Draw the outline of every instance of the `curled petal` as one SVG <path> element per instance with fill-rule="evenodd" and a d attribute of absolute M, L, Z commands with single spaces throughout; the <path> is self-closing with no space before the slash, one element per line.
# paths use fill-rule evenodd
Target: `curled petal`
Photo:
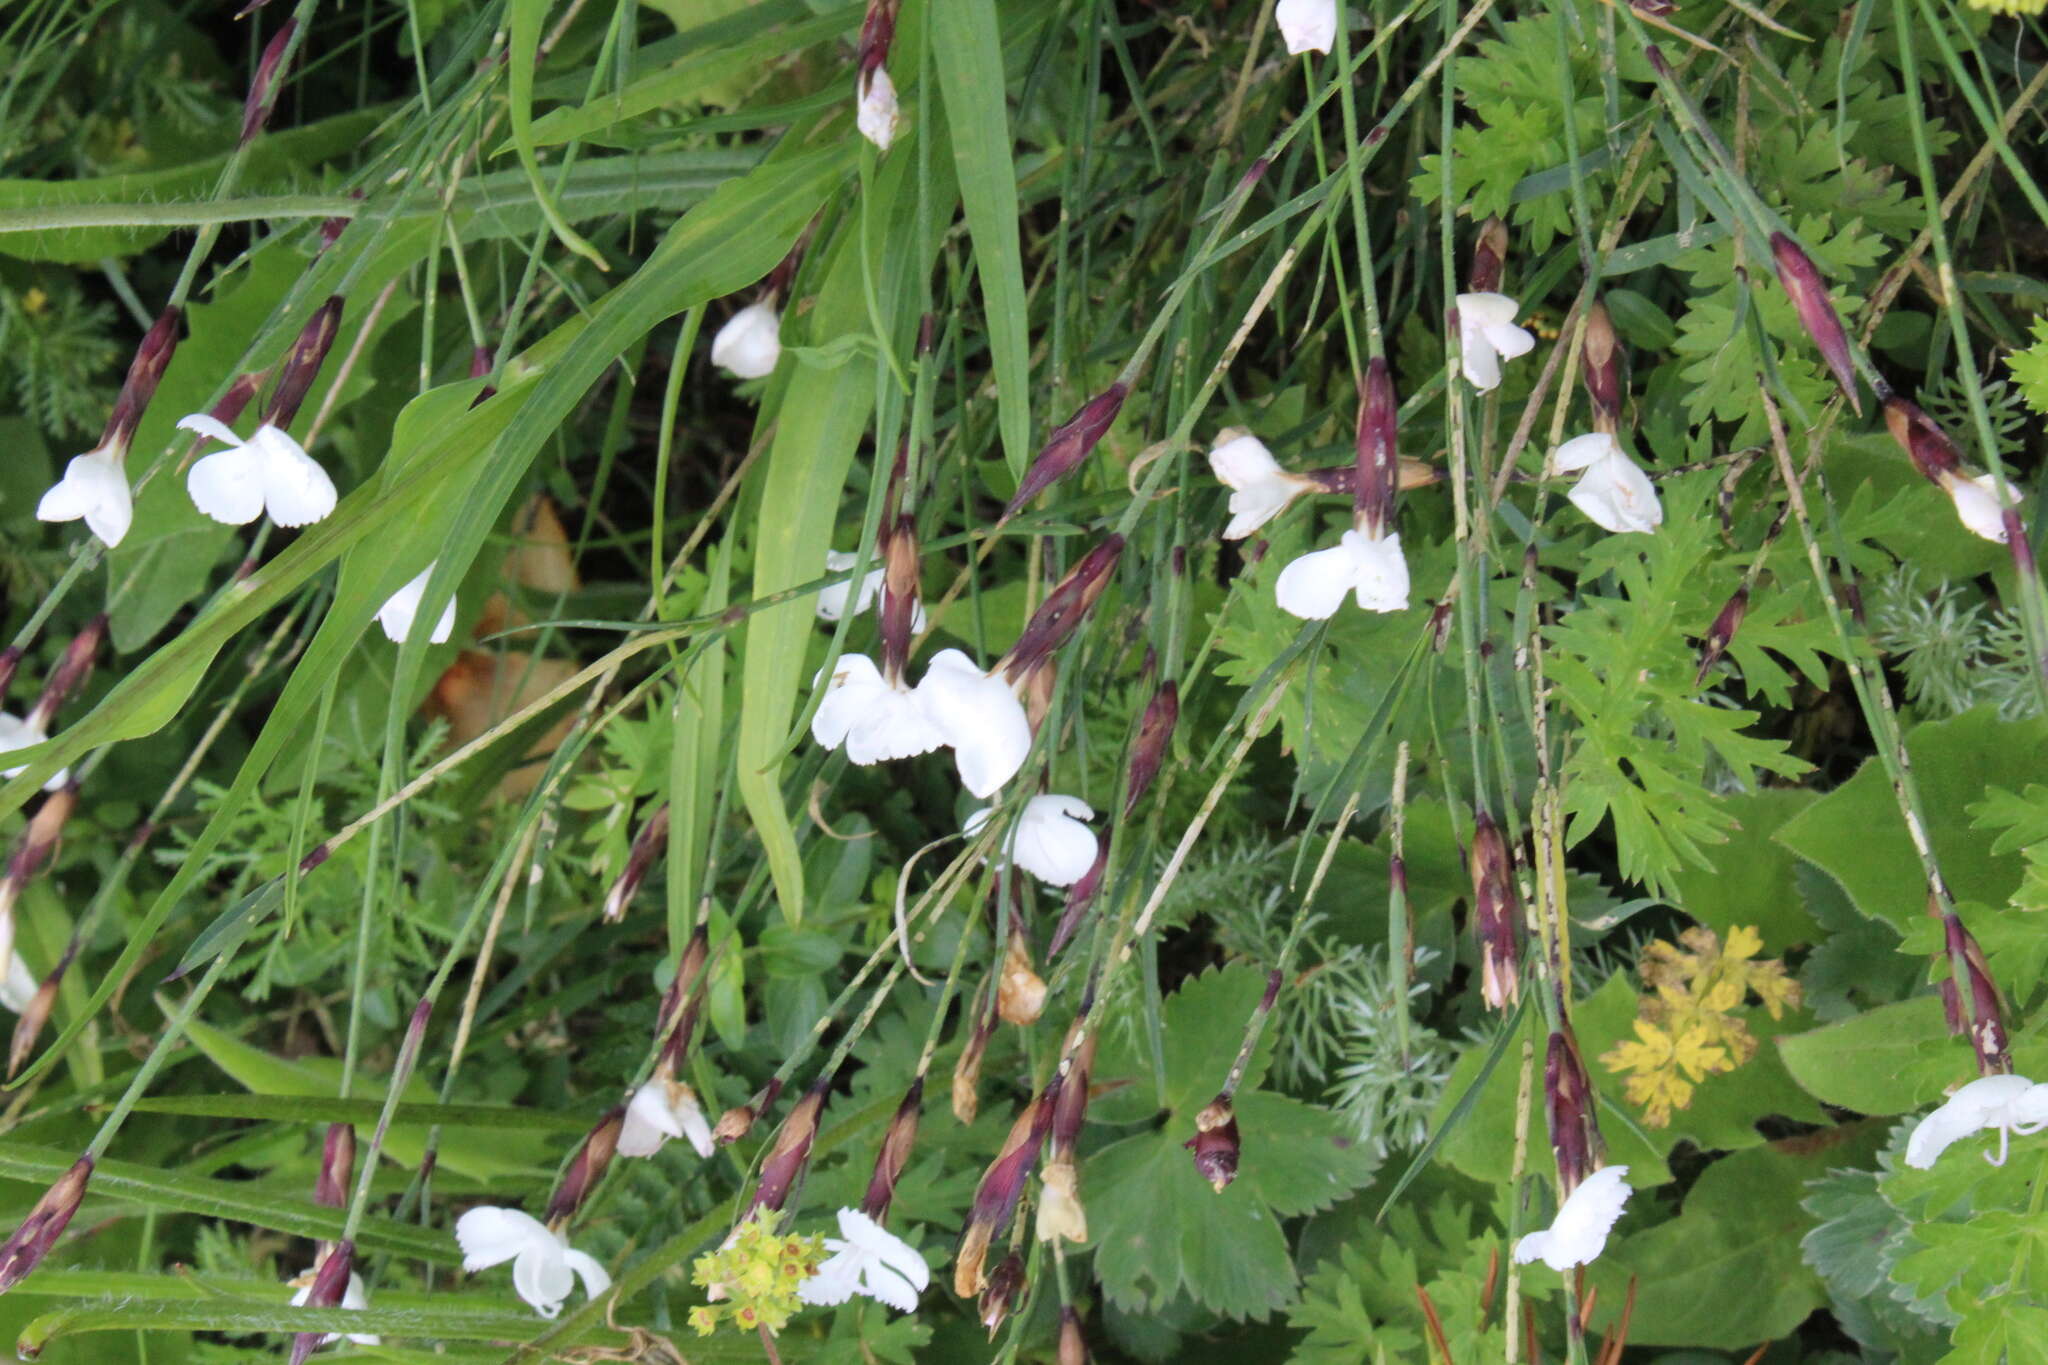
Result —
<path fill-rule="evenodd" d="M 1356 582 L 1356 561 L 1350 549 L 1341 544 L 1329 549 L 1310 552 L 1299 556 L 1284 568 L 1276 581 L 1275 590 L 1277 604 L 1284 610 L 1302 619 L 1325 620 L 1334 614 Z"/>
<path fill-rule="evenodd" d="M 1461 363 L 1466 378 L 1482 394 L 1496 388 L 1501 380 L 1500 359 L 1519 357 L 1534 348 L 1534 336 L 1514 324 L 1519 307 L 1516 301 L 1502 294 L 1485 292 L 1457 295 L 1457 306 Z"/>
<path fill-rule="evenodd" d="M 454 1233 L 464 1254 L 463 1269 L 470 1273 L 498 1265 L 515 1258 L 533 1246 L 557 1243 L 554 1235 L 538 1220 L 520 1210 L 486 1206 L 469 1210 L 458 1219 Z"/>
<path fill-rule="evenodd" d="M 431 562 L 428 567 L 393 594 L 377 612 L 377 619 L 387 638 L 396 643 L 404 643 L 408 638 L 424 596 L 425 590 L 434 566 Z M 445 606 L 430 636 L 430 643 L 445 643 L 452 633 L 455 617 L 455 602 L 452 596 Z"/>
<path fill-rule="evenodd" d="M 1625 456 L 1616 453 L 1590 465 L 1568 494 L 1570 501 L 1599 526 L 1612 533 L 1647 533 L 1655 530 L 1664 518 L 1657 492 L 1645 474 Z"/>
<path fill-rule="evenodd" d="M 1356 530 L 1345 532 L 1340 545 L 1352 555 L 1354 566 L 1354 592 L 1357 603 L 1362 609 L 1375 612 L 1404 611 L 1408 605 L 1410 578 L 1397 534 L 1391 533 L 1375 540 Z"/>
<path fill-rule="evenodd" d="M 2011 1075 L 1983 1077 L 1959 1088 L 1946 1102 L 1920 1121 L 1909 1138 L 1904 1160 L 1907 1166 L 1917 1169 L 1929 1169 L 1944 1149 L 1988 1126 L 2007 1126 L 2008 1111 L 2021 1103 L 2035 1086 L 2027 1078 Z"/>

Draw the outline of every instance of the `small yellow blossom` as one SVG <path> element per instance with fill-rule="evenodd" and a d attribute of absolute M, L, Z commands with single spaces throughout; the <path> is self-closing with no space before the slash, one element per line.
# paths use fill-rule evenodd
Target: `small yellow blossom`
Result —
<path fill-rule="evenodd" d="M 2048 0 L 1967 0 L 1971 8 L 2009 15 L 2040 15 L 2048 6 Z"/>
<path fill-rule="evenodd" d="M 711 1335 L 724 1320 L 746 1333 L 764 1327 L 772 1334 L 779 1332 L 802 1306 L 796 1292 L 799 1285 L 810 1278 L 825 1255 L 822 1238 L 781 1234 L 777 1231 L 778 1215 L 762 1210 L 739 1225 L 720 1248 L 697 1258 L 692 1267 L 692 1281 L 707 1290 L 714 1303 L 692 1308 L 687 1321 L 701 1335 Z"/>

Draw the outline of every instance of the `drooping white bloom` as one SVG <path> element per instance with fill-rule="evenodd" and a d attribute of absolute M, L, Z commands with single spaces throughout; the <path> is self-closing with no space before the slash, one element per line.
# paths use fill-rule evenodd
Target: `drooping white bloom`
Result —
<path fill-rule="evenodd" d="M 1323 620 L 1333 615 L 1348 592 L 1353 593 L 1359 606 L 1367 611 L 1388 612 L 1404 610 L 1408 605 L 1410 580 L 1397 533 L 1390 533 L 1375 541 L 1359 529 L 1345 531 L 1337 547 L 1300 555 L 1283 569 L 1275 584 L 1276 600 L 1280 608 L 1302 619 Z"/>
<path fill-rule="evenodd" d="M 900 112 L 896 91 L 885 67 L 877 67 L 870 75 L 860 78 L 856 115 L 857 128 L 879 151 L 887 152 L 900 125 Z"/>
<path fill-rule="evenodd" d="M 975 797 L 987 799 L 1015 775 L 1029 754 L 1033 737 L 1029 720 L 1010 683 L 980 669 L 961 651 L 947 648 L 933 657 L 916 689 L 917 702 L 945 745 L 952 748 L 963 785 Z"/>
<path fill-rule="evenodd" d="M 1217 479 L 1233 490 L 1227 507 L 1233 516 L 1222 534 L 1225 540 L 1238 540 L 1249 536 L 1282 511 L 1297 497 L 1314 486 L 1310 480 L 1283 470 L 1269 450 L 1257 437 L 1234 428 L 1219 433 L 1218 442 L 1207 456 Z"/>
<path fill-rule="evenodd" d="M 1605 1166 L 1586 1177 L 1563 1203 L 1549 1229 L 1526 1234 L 1516 1244 L 1512 1258 L 1518 1264 L 1540 1259 L 1549 1267 L 1560 1272 L 1594 1261 L 1603 1251 L 1607 1237 L 1632 1191 L 1623 1179 L 1627 1166 Z"/>
<path fill-rule="evenodd" d="M 4 975 L 0 975 L 0 1005 L 18 1015 L 25 1011 L 36 995 L 40 984 L 19 953 L 10 950 L 7 954 L 8 960 Z M 9 916 L 10 931 L 9 938 L 11 944 L 11 916 Z"/>
<path fill-rule="evenodd" d="M 779 313 L 770 303 L 762 302 L 749 305 L 733 315 L 721 328 L 714 338 L 711 350 L 711 361 L 742 380 L 767 377 L 775 368 L 780 356 Z"/>
<path fill-rule="evenodd" d="M 845 745 L 849 761 L 862 766 L 923 754 L 947 744 L 947 736 L 928 714 L 922 694 L 886 679 L 868 655 L 842 653 L 828 679 L 820 675 L 828 690 L 813 716 L 812 735 L 827 751 Z"/>
<path fill-rule="evenodd" d="M 369 1304 L 366 1289 L 360 1275 L 351 1273 L 341 1304 L 344 1309 L 359 1311 L 368 1310 Z M 306 1306 L 314 1286 L 315 1270 L 310 1269 L 289 1283 L 299 1287 L 290 1301 L 292 1307 Z M 363 1334 L 349 1333 L 347 1338 L 353 1344 L 373 1347 L 381 1345 L 381 1337 L 375 1334 Z M 342 1334 L 330 1332 L 321 1339 L 320 1346 L 332 1345 L 341 1340 Z"/>
<path fill-rule="evenodd" d="M 655 1076 L 637 1089 L 628 1105 L 616 1148 L 617 1154 L 629 1157 L 653 1156 L 670 1138 L 686 1138 L 701 1158 L 709 1158 L 714 1151 L 711 1130 L 692 1087 L 670 1077 Z"/>
<path fill-rule="evenodd" d="M 580 1277 L 587 1296 L 594 1298 L 608 1291 L 612 1282 L 608 1272 L 594 1258 L 569 1246 L 543 1223 L 518 1209 L 485 1206 L 468 1210 L 458 1221 L 454 1232 L 464 1254 L 463 1269 L 467 1274 L 512 1260 L 515 1291 L 544 1318 L 555 1318 Z"/>
<path fill-rule="evenodd" d="M 0 711 L 0 755 L 42 743 L 48 738 L 46 731 L 31 721 Z M 55 791 L 65 784 L 69 776 L 68 767 L 52 776 L 44 785 L 44 791 Z M 0 771 L 0 780 L 11 779 L 26 770 L 27 764 Z"/>
<path fill-rule="evenodd" d="M 337 501 L 336 487 L 321 466 L 288 434 L 266 422 L 244 443 L 227 425 L 204 413 L 183 417 L 176 426 L 222 442 L 227 448 L 195 461 L 187 475 L 187 490 L 199 512 L 219 522 L 236 525 L 248 524 L 266 512 L 279 527 L 299 527 L 319 522 L 333 511 Z"/>
<path fill-rule="evenodd" d="M 1275 20 L 1290 54 L 1297 55 L 1307 51 L 1329 52 L 1334 44 L 1338 20 L 1337 0 L 1278 0 L 1275 10 Z"/>
<path fill-rule="evenodd" d="M 1968 530 L 1980 537 L 2003 545 L 2008 539 L 2003 513 L 2008 504 L 2001 502 L 1994 479 L 1989 473 L 1972 478 L 1951 474 L 1944 477 L 1943 486 L 1951 499 L 1959 519 Z"/>
<path fill-rule="evenodd" d="M 1919 1122 L 1911 1133 L 1904 1160 L 1910 1168 L 1929 1169 L 1945 1148 L 1979 1131 L 1995 1128 L 2001 1136 L 1996 1157 L 1987 1151 L 1984 1157 L 1994 1165 L 2003 1165 L 2011 1134 L 2030 1134 L 2048 1126 L 2048 1085 L 2037 1085 L 2024 1077 L 2009 1075 L 1982 1077 L 1959 1088 L 1946 1102 Z"/>
<path fill-rule="evenodd" d="M 828 585 L 818 591 L 815 609 L 818 620 L 836 623 L 846 614 L 850 598 L 854 615 L 868 611 L 877 601 L 883 588 L 886 570 L 876 566 L 861 578 L 856 595 L 851 578 Z M 857 553 L 828 550 L 825 555 L 825 568 L 828 573 L 845 573 L 855 567 L 859 557 Z M 911 628 L 914 634 L 923 632 L 927 624 L 927 616 L 921 603 L 914 603 Z"/>
<path fill-rule="evenodd" d="M 1462 370 L 1465 376 L 1481 394 L 1495 389 L 1501 381 L 1500 359 L 1516 358 L 1534 349 L 1535 337 L 1515 324 L 1518 302 L 1504 295 L 1489 292 L 1458 295 L 1456 300 Z"/>
<path fill-rule="evenodd" d="M 39 521 L 60 522 L 84 518 L 89 530 L 110 548 L 118 545 L 131 527 L 133 515 L 132 496 L 121 460 L 113 453 L 96 450 L 71 458 L 60 481 L 46 491 L 37 506 L 36 514 Z"/>
<path fill-rule="evenodd" d="M 425 589 L 436 563 L 430 562 L 427 568 L 392 595 L 377 612 L 377 619 L 388 639 L 396 643 L 403 643 L 407 640 L 423 600 Z M 429 637 L 432 644 L 444 643 L 449 639 L 455 621 L 456 602 L 452 594 Z"/>
<path fill-rule="evenodd" d="M 858 1209 L 842 1208 L 836 1214 L 841 1237 L 824 1239 L 825 1248 L 833 1253 L 812 1276 L 797 1287 L 798 1298 L 807 1303 L 824 1307 L 845 1303 L 856 1292 L 904 1313 L 915 1311 L 919 1294 L 929 1285 L 930 1269 L 921 1254 Z"/>
<path fill-rule="evenodd" d="M 1594 433 L 1574 438 L 1559 447 L 1554 457 L 1555 468 L 1561 472 L 1584 472 L 1568 494 L 1570 501 L 1601 528 L 1616 533 L 1655 531 L 1664 518 L 1661 503 L 1648 477 L 1622 452 L 1613 434 Z"/>
<path fill-rule="evenodd" d="M 1094 862 L 1098 847 L 1097 834 L 1083 822 L 1093 817 L 1092 808 L 1076 797 L 1054 794 L 1031 797 L 1000 850 L 1017 866 L 1050 886 L 1068 887 L 1087 874 Z M 994 815 L 994 808 L 984 808 L 969 815 L 963 831 L 970 837 L 978 833 Z"/>

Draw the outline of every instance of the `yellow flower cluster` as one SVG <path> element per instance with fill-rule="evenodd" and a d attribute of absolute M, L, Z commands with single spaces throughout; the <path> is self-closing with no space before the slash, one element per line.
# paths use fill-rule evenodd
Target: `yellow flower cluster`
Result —
<path fill-rule="evenodd" d="M 1755 928 L 1739 926 L 1732 928 L 1724 945 L 1711 930 L 1696 928 L 1683 931 L 1677 944 L 1654 940 L 1646 949 L 1639 971 L 1647 993 L 1634 1024 L 1635 1040 L 1619 1042 L 1599 1059 L 1611 1072 L 1626 1073 L 1626 1093 L 1644 1112 L 1644 1121 L 1651 1127 L 1668 1127 L 1673 1110 L 1689 1107 L 1695 1086 L 1710 1074 L 1732 1071 L 1753 1057 L 1758 1043 L 1738 1014 L 1753 991 L 1774 1020 L 1799 1003 L 1801 991 L 1778 960 L 1754 960 L 1763 943 Z"/>
<path fill-rule="evenodd" d="M 796 1288 L 812 1276 L 825 1255 L 822 1237 L 779 1234 L 775 1229 L 780 1216 L 763 1210 L 739 1225 L 718 1250 L 701 1255 L 693 1265 L 692 1280 L 707 1290 L 714 1302 L 690 1310 L 689 1323 L 700 1335 L 711 1335 L 723 1321 L 748 1334 L 762 1328 L 777 1334 L 802 1305 Z"/>
<path fill-rule="evenodd" d="M 2040 15 L 2048 5 L 2048 0 L 1967 0 L 1971 8 L 2006 15 Z"/>

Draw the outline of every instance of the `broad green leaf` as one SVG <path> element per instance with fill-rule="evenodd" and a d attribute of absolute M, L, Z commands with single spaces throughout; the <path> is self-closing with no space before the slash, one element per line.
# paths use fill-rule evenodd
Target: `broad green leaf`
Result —
<path fill-rule="evenodd" d="M 1778 1037 L 1777 1049 L 1793 1079 L 1811 1095 L 1829 1104 L 1863 1114 L 1888 1115 L 1908 1112 L 1939 1100 L 1944 1092 L 1976 1076 L 1975 1063 L 1967 1041 L 1949 1034 L 1939 996 L 1928 994 L 1873 1009 L 1819 1029 Z M 2016 1068 L 2023 1074 L 2040 1074 L 2048 1064 L 2048 1038 L 2037 1028 L 2028 1028 L 2012 1037 Z"/>
<path fill-rule="evenodd" d="M 1724 937 L 1732 926 L 1744 925 L 1756 928 L 1763 938 L 1765 956 L 1778 956 L 1794 946 L 1816 942 L 1820 932 L 1797 890 L 1795 875 L 1797 861 L 1775 836 L 1790 818 L 1811 806 L 1817 794 L 1803 789 L 1771 788 L 1726 797 L 1721 808 L 1734 822 L 1724 842 L 1704 850 L 1710 869 L 1683 867 L 1673 876 L 1674 902 L 1691 917 Z"/>

